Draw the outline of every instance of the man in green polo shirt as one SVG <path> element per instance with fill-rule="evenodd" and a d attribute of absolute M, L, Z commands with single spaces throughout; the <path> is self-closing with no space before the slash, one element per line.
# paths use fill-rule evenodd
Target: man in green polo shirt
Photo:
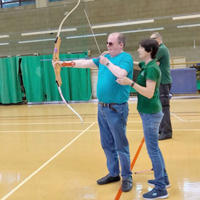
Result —
<path fill-rule="evenodd" d="M 158 42 L 159 46 L 159 48 L 158 52 L 156 56 L 157 61 L 161 71 L 161 82 L 159 90 L 160 90 L 160 98 L 162 106 L 162 110 L 164 114 L 163 118 L 160 125 L 159 131 L 160 135 L 159 136 L 159 140 L 163 140 L 172 138 L 172 128 L 170 116 L 170 92 L 172 81 L 171 75 L 170 72 L 170 55 L 168 50 L 164 43 L 162 41 L 162 37 L 159 32 L 154 32 L 151 36 L 150 38 L 154 39 Z"/>

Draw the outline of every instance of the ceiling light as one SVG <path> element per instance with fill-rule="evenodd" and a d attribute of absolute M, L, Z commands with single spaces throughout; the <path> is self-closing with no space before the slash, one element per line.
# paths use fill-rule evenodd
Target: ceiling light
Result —
<path fill-rule="evenodd" d="M 50 30 L 48 31 L 41 31 L 35 32 L 23 33 L 20 35 L 25 36 L 35 35 L 48 34 L 56 33 L 59 31 L 57 30 Z M 66 29 L 62 29 L 61 32 L 68 32 L 77 31 L 77 28 L 70 28 Z"/>
<path fill-rule="evenodd" d="M 28 43 L 40 42 L 49 41 L 55 41 L 55 38 L 50 38 L 48 39 L 42 39 L 34 40 L 20 41 L 18 42 L 19 44 Z"/>
<path fill-rule="evenodd" d="M 188 25 L 181 25 L 176 27 L 178 28 L 182 28 L 191 27 L 195 27 L 200 26 L 200 24 L 190 24 Z"/>
<path fill-rule="evenodd" d="M 164 30 L 164 27 L 158 27 L 160 28 L 156 28 L 142 29 L 135 30 L 125 31 L 120 32 L 122 33 L 130 33 L 141 32 L 154 31 L 160 30 Z"/>
<path fill-rule="evenodd" d="M 9 45 L 9 43 L 0 43 L 0 45 Z"/>
<path fill-rule="evenodd" d="M 0 35 L 0 38 L 5 38 L 9 37 L 9 35 Z"/>
<path fill-rule="evenodd" d="M 198 18 L 200 17 L 200 14 L 195 14 L 197 15 L 184 15 L 182 16 L 172 17 L 173 20 L 180 20 L 185 19 Z"/>
<path fill-rule="evenodd" d="M 92 29 L 103 28 L 111 27 L 124 26 L 131 25 L 140 24 L 149 23 L 153 23 L 154 21 L 154 19 L 150 19 L 148 20 L 144 20 L 134 21 L 126 22 L 116 23 L 108 24 L 96 25 L 92 26 Z"/>
<path fill-rule="evenodd" d="M 66 39 L 70 39 L 81 38 L 89 37 L 100 36 L 104 36 L 108 34 L 106 33 L 100 33 L 98 34 L 93 34 L 95 35 L 92 34 L 86 35 L 72 36 L 66 37 Z"/>

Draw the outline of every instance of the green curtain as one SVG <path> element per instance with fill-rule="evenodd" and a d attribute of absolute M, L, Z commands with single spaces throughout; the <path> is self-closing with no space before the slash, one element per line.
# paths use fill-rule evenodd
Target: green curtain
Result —
<path fill-rule="evenodd" d="M 13 57 L 9 58 L 4 58 L 0 59 L 0 103 L 5 104 L 18 103 L 22 102 L 22 96 L 20 84 L 19 75 L 19 70 L 16 57 Z"/>
<path fill-rule="evenodd" d="M 45 86 L 44 91 L 46 95 L 46 100 L 49 101 L 61 101 L 61 98 L 58 92 L 57 85 L 55 81 L 55 75 L 54 70 L 52 66 L 51 59 L 52 61 L 52 55 L 45 55 L 41 57 L 41 67 L 42 65 L 45 72 L 44 80 L 44 84 Z M 61 69 L 61 78 L 62 76 L 62 67 Z M 45 61 L 42 61 L 43 60 Z"/>
<path fill-rule="evenodd" d="M 19 62 L 21 59 L 21 68 L 23 83 L 25 89 L 27 102 L 59 101 L 61 101 L 60 95 L 58 91 L 57 85 L 55 82 L 55 76 L 51 61 L 52 59 L 52 55 L 44 55 L 42 56 L 30 56 L 22 57 L 6 58 L 0 59 L 0 103 L 5 104 L 15 103 L 22 102 L 22 97 L 23 95 L 21 90 L 19 74 Z M 61 72 L 62 84 L 61 88 L 64 98 L 68 101 L 86 101 L 90 99 L 92 91 L 91 84 L 90 69 L 66 68 L 61 68 Z M 85 58 L 87 54 L 83 53 L 83 54 L 60 54 L 60 60 L 65 59 L 74 59 Z"/>
<path fill-rule="evenodd" d="M 21 67 L 23 82 L 25 89 L 27 102 L 40 102 L 45 101 L 45 97 L 44 88 L 45 88 L 43 79 L 44 75 L 44 71 L 42 66 L 41 65 L 41 60 L 40 62 L 41 56 L 27 56 L 25 57 L 21 57 L 22 61 L 21 62 Z"/>
<path fill-rule="evenodd" d="M 52 61 L 52 55 L 43 55 L 45 56 L 30 57 L 22 58 L 21 69 L 22 67 L 22 74 L 28 102 L 54 101 L 62 101 L 58 91 L 57 85 L 55 82 L 55 75 L 54 70 L 52 66 L 51 59 Z M 81 100 L 86 101 L 90 99 L 92 90 L 91 85 L 90 68 L 85 69 L 69 68 L 61 68 L 61 72 L 62 84 L 61 88 L 64 98 L 68 101 L 79 101 Z M 67 59 L 73 59 L 85 58 L 85 54 L 60 54 L 60 60 Z"/>

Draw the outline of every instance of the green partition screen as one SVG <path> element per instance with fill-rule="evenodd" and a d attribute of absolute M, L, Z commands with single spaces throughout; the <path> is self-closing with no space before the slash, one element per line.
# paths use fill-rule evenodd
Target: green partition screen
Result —
<path fill-rule="evenodd" d="M 20 84 L 19 75 L 19 69 L 17 65 L 16 58 L 17 57 L 12 57 L 10 58 L 4 58 L 0 59 L 0 102 L 1 104 L 5 104 L 18 103 L 22 101 L 22 96 Z"/>
<path fill-rule="evenodd" d="M 22 93 L 20 84 L 19 71 L 19 67 L 21 69 L 23 84 L 25 90 L 27 103 L 28 102 L 59 101 L 62 101 L 58 91 L 57 85 L 55 82 L 55 76 L 51 61 L 52 59 L 52 55 L 44 55 L 42 56 L 32 56 L 20 57 L 6 58 L 0 59 L 0 103 L 5 104 L 9 104 L 22 102 Z M 68 101 L 86 101 L 90 99 L 92 91 L 91 86 L 90 68 L 85 69 L 71 68 L 62 67 L 61 70 L 62 85 L 61 87 L 64 98 Z M 61 54 L 60 59 L 73 59 L 85 58 L 85 53 L 81 54 Z"/>

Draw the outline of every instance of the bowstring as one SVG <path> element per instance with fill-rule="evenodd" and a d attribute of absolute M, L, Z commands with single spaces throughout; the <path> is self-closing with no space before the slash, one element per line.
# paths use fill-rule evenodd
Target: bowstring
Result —
<path fill-rule="evenodd" d="M 96 38 L 94 32 L 93 32 L 91 24 L 89 18 L 85 9 L 83 9 L 87 20 L 89 26 L 91 31 L 96 44 L 98 50 L 101 56 L 101 51 Z M 94 89 L 96 86 L 93 88 L 92 89 L 89 101 L 88 100 L 88 104 L 86 110 L 86 111 L 83 118 L 83 123 L 85 120 L 87 111 L 88 111 L 90 103 L 91 103 L 92 96 L 94 91 Z M 91 70 L 90 68 L 90 74 L 91 72 L 92 68 Z"/>

